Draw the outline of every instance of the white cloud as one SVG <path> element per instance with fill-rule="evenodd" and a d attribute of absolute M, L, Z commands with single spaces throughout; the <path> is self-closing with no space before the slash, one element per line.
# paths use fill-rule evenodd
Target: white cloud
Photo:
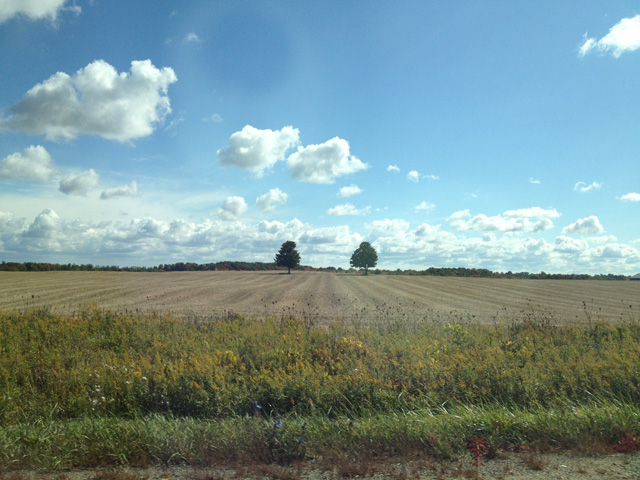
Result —
<path fill-rule="evenodd" d="M 423 211 L 428 212 L 434 210 L 436 206 L 435 204 L 429 203 L 425 201 L 422 201 L 422 202 L 414 208 L 418 211 Z"/>
<path fill-rule="evenodd" d="M 284 127 L 280 130 L 258 129 L 247 124 L 242 130 L 232 134 L 230 138 L 230 148 L 217 150 L 217 159 L 223 166 L 234 166 L 251 172 L 258 178 L 262 177 L 267 169 L 272 168 L 278 160 L 284 160 L 285 152 L 299 143 L 299 130 L 289 126 Z"/>
<path fill-rule="evenodd" d="M 355 216 L 360 216 L 367 215 L 370 211 L 372 207 L 368 206 L 362 209 L 358 209 L 353 205 L 349 203 L 341 204 L 329 209 L 327 212 L 329 215 L 342 216 L 348 216 L 346 215 Z"/>
<path fill-rule="evenodd" d="M 217 113 L 214 113 L 203 118 L 202 120 L 205 122 L 210 122 L 219 123 L 223 121 L 223 119 L 221 115 Z"/>
<path fill-rule="evenodd" d="M 243 197 L 239 196 L 230 196 L 225 199 L 221 208 L 216 211 L 216 214 L 221 218 L 225 220 L 232 220 L 237 218 L 247 211 L 248 207 L 246 202 Z"/>
<path fill-rule="evenodd" d="M 418 182 L 420 178 L 420 173 L 415 170 L 411 170 L 407 175 L 407 179 L 415 183 L 417 183 Z"/>
<path fill-rule="evenodd" d="M 52 175 L 58 171 L 54 164 L 50 155 L 43 146 L 28 146 L 23 153 L 16 152 L 4 158 L 0 163 L 0 179 L 23 180 L 48 180 Z"/>
<path fill-rule="evenodd" d="M 63 8 L 64 4 L 69 0 L 2 0 L 0 3 L 0 24 L 15 16 L 23 15 L 32 20 L 47 19 L 55 21 L 59 13 Z M 81 7 L 69 7 L 79 13 Z"/>
<path fill-rule="evenodd" d="M 413 170 L 408 173 L 406 178 L 410 181 L 415 182 L 413 183 L 418 183 L 421 178 L 431 180 L 438 180 L 441 178 L 438 176 L 433 174 L 421 175 L 418 171 L 414 170 Z"/>
<path fill-rule="evenodd" d="M 536 185 L 538 185 L 542 183 L 538 180 L 531 177 L 529 179 L 529 183 Z"/>
<path fill-rule="evenodd" d="M 351 186 L 346 186 L 341 188 L 338 193 L 337 196 L 341 198 L 344 198 L 362 193 L 363 190 L 358 187 L 357 185 L 353 184 L 349 185 Z"/>
<path fill-rule="evenodd" d="M 554 251 L 558 252 L 573 255 L 582 253 L 587 251 L 589 247 L 587 242 L 583 240 L 577 239 L 570 237 L 560 236 L 555 239 Z"/>
<path fill-rule="evenodd" d="M 103 60 L 96 60 L 71 76 L 60 71 L 29 90 L 20 102 L 13 106 L 9 117 L 0 120 L 0 127 L 31 134 L 44 134 L 49 139 L 72 139 L 82 134 L 98 135 L 104 138 L 124 142 L 150 135 L 154 129 L 171 111 L 169 98 L 167 94 L 168 86 L 178 80 L 172 68 L 157 69 L 149 60 L 131 62 L 131 73 L 118 73 L 115 68 Z"/>
<path fill-rule="evenodd" d="M 588 192 L 592 190 L 597 190 L 601 188 L 603 184 L 596 181 L 595 180 L 592 184 L 588 185 L 585 184 L 587 183 L 581 182 L 577 182 L 574 187 L 574 191 L 582 193 Z"/>
<path fill-rule="evenodd" d="M 612 260 L 619 259 L 623 260 L 627 263 L 636 262 L 640 259 L 640 251 L 633 247 L 627 245 L 614 243 L 601 246 L 595 247 L 591 253 L 592 260 Z"/>
<path fill-rule="evenodd" d="M 354 173 L 365 169 L 369 166 L 350 154 L 350 149 L 347 140 L 336 137 L 320 145 L 309 145 L 305 147 L 298 147 L 297 151 L 288 157 L 287 164 L 294 179 L 306 182 L 326 184 L 334 183 L 337 177 Z"/>
<path fill-rule="evenodd" d="M 270 191 L 262 195 L 256 199 L 256 204 L 261 211 L 266 212 L 270 212 L 275 210 L 278 205 L 282 205 L 286 203 L 288 199 L 288 194 L 282 191 L 278 188 L 273 188 L 275 189 L 270 189 Z"/>
<path fill-rule="evenodd" d="M 391 165 L 390 165 L 385 169 L 389 172 L 392 172 L 396 173 L 400 172 L 400 168 L 397 165 L 393 164 Z"/>
<path fill-rule="evenodd" d="M 110 199 L 120 197 L 136 197 L 139 195 L 136 181 L 133 181 L 129 184 L 124 186 L 112 188 L 108 188 L 104 190 L 101 194 L 100 199 Z"/>
<path fill-rule="evenodd" d="M 509 210 L 504 212 L 504 216 L 508 218 L 545 218 L 550 219 L 554 218 L 558 218 L 562 215 L 555 209 L 545 209 L 538 207 L 532 207 L 530 208 L 513 210 Z"/>
<path fill-rule="evenodd" d="M 59 184 L 59 191 L 68 195 L 75 195 L 86 196 L 89 190 L 99 185 L 99 175 L 92 169 L 76 174 L 71 174 L 62 179 Z"/>
<path fill-rule="evenodd" d="M 191 32 L 187 34 L 185 38 L 185 42 L 190 43 L 201 43 L 202 41 L 197 34 Z"/>
<path fill-rule="evenodd" d="M 349 252 L 362 241 L 362 237 L 358 233 L 352 234 L 348 225 L 334 227 L 327 227 L 307 230 L 300 236 L 299 240 L 301 244 L 314 245 L 328 245 L 335 250 L 341 250 Z M 320 252 L 323 249 L 315 249 Z M 348 249 L 341 248 L 346 246 Z"/>
<path fill-rule="evenodd" d="M 640 14 L 630 18 L 624 18 L 611 28 L 608 34 L 598 40 L 594 38 L 585 38 L 584 42 L 579 50 L 579 56 L 582 57 L 593 51 L 597 51 L 601 53 L 611 53 L 615 58 L 619 58 L 623 53 L 633 51 L 640 48 Z"/>
<path fill-rule="evenodd" d="M 368 230 L 377 235 L 384 236 L 406 233 L 405 232 L 409 230 L 410 224 L 404 220 L 398 219 L 385 219 L 383 220 L 376 220 L 372 222 L 365 225 Z"/>
<path fill-rule="evenodd" d="M 550 210 L 546 210 L 539 207 L 531 207 L 533 208 L 506 211 L 503 215 L 489 216 L 481 214 L 472 217 L 469 210 L 458 211 L 454 213 L 447 219 L 452 229 L 460 231 L 488 231 L 537 233 L 554 227 L 551 219 L 561 216 L 555 209 Z"/>
<path fill-rule="evenodd" d="M 639 202 L 640 202 L 640 193 L 636 193 L 630 192 L 630 193 L 622 195 L 623 196 L 617 197 L 617 198 L 624 201 Z"/>
<path fill-rule="evenodd" d="M 575 222 L 563 228 L 562 233 L 565 234 L 592 235 L 599 234 L 603 232 L 604 230 L 597 216 L 590 216 L 583 219 L 579 219 Z"/>

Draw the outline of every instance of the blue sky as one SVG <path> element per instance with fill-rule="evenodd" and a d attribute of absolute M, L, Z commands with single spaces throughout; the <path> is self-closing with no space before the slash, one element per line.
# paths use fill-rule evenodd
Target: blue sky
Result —
<path fill-rule="evenodd" d="M 495 270 L 634 274 L 640 267 L 640 1 L 443 2 L 297 2 L 9 0 L 0 3 L 0 260 L 149 266 L 172 262 L 271 261 L 283 241 L 296 240 L 304 265 L 348 267 L 351 253 L 365 239 L 375 245 L 381 268 L 475 267 Z"/>

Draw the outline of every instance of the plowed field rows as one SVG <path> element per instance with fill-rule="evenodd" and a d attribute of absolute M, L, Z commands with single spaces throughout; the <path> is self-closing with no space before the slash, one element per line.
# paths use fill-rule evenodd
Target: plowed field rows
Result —
<path fill-rule="evenodd" d="M 155 311 L 169 312 L 181 317 L 214 317 L 231 312 L 247 315 L 293 315 L 322 323 L 338 319 L 367 322 L 425 318 L 435 321 L 509 322 L 529 318 L 540 320 L 547 319 L 557 324 L 599 320 L 640 319 L 640 282 L 623 281 L 525 280 L 371 275 L 367 277 L 325 273 L 295 272 L 290 275 L 274 272 L 183 272 L 161 273 L 95 272 L 40 272 L 36 273 L 0 272 L 0 309 L 22 310 L 33 307 L 47 307 L 58 313 L 69 313 L 91 304 L 117 311 Z"/>

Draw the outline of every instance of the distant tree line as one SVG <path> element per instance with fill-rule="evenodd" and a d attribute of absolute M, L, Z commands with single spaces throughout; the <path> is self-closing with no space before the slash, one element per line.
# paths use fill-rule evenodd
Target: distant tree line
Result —
<path fill-rule="evenodd" d="M 284 268 L 277 266 L 275 262 L 222 261 L 213 263 L 200 264 L 191 262 L 181 262 L 150 267 L 135 267 L 101 266 L 90 264 L 58 264 L 43 262 L 9 262 L 1 261 L 0 266 L 0 271 L 19 271 L 28 272 L 51 271 L 111 271 L 134 272 L 163 272 L 188 271 L 255 271 L 278 270 Z M 373 274 L 396 275 L 439 276 L 490 278 L 541 279 L 576 280 L 628 280 L 630 276 L 611 274 L 599 274 L 595 275 L 581 274 L 562 274 L 519 272 L 495 272 L 485 269 L 458 267 L 430 267 L 424 270 L 405 269 L 387 270 L 375 269 L 368 272 Z M 339 267 L 325 267 L 297 266 L 294 270 L 309 271 L 340 272 L 355 272 L 355 269 L 345 270 Z"/>

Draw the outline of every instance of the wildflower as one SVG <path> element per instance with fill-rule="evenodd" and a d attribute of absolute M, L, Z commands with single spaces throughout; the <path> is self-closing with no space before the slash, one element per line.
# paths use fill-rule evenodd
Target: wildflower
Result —
<path fill-rule="evenodd" d="M 259 409 L 262 409 L 262 407 L 258 402 L 257 400 L 253 400 L 252 402 L 253 406 Z"/>
<path fill-rule="evenodd" d="M 278 428 L 282 426 L 282 421 L 280 420 L 275 420 L 273 426 L 274 428 Z"/>

